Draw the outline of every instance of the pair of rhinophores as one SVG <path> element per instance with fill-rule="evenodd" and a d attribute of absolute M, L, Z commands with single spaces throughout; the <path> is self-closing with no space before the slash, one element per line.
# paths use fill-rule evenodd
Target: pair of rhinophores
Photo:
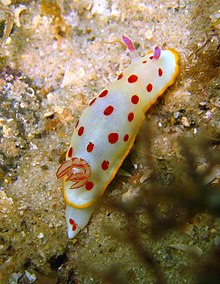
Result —
<path fill-rule="evenodd" d="M 120 166 L 132 147 L 137 134 L 144 119 L 145 113 L 163 92 L 174 82 L 179 70 L 179 56 L 177 52 L 171 49 L 163 50 L 156 46 L 153 51 L 149 51 L 145 57 L 141 58 L 136 55 L 134 45 L 131 40 L 123 35 L 123 40 L 130 51 L 133 59 L 130 65 L 120 74 L 116 80 L 91 101 L 76 124 L 74 130 L 66 156 L 66 161 L 61 164 L 56 173 L 58 179 L 63 179 L 63 191 L 66 204 L 66 219 L 69 238 L 74 238 L 88 223 L 98 200 L 114 177 Z"/>

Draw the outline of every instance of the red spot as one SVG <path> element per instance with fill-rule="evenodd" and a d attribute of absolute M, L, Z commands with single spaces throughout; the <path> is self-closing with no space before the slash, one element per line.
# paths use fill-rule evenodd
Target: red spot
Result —
<path fill-rule="evenodd" d="M 128 121 L 131 122 L 134 118 L 134 113 L 132 112 L 128 114 Z"/>
<path fill-rule="evenodd" d="M 145 60 L 141 62 L 144 64 L 147 63 L 147 60 Z"/>
<path fill-rule="evenodd" d="M 151 92 L 153 88 L 153 85 L 149 83 L 146 88 L 148 92 Z"/>
<path fill-rule="evenodd" d="M 148 57 L 152 60 L 153 58 L 153 56 Z"/>
<path fill-rule="evenodd" d="M 89 191 L 92 190 L 93 186 L 94 188 L 94 183 L 92 182 L 87 182 L 85 186 L 87 188 L 85 189 Z"/>
<path fill-rule="evenodd" d="M 75 128 L 77 128 L 79 123 L 79 119 L 76 123 Z"/>
<path fill-rule="evenodd" d="M 134 83 L 138 80 L 138 76 L 137 76 L 133 74 L 129 76 L 128 81 L 130 83 Z"/>
<path fill-rule="evenodd" d="M 82 135 L 84 131 L 84 127 L 82 126 L 81 126 L 78 131 L 78 135 L 81 136 L 82 136 Z"/>
<path fill-rule="evenodd" d="M 119 137 L 118 133 L 110 133 L 108 136 L 108 141 L 112 144 L 116 143 L 118 141 Z"/>
<path fill-rule="evenodd" d="M 73 149 L 74 148 L 70 147 L 68 153 L 68 157 L 72 157 Z"/>
<path fill-rule="evenodd" d="M 159 68 L 158 71 L 158 75 L 161 76 L 163 75 L 163 72 L 161 68 Z"/>
<path fill-rule="evenodd" d="M 99 97 L 103 97 L 107 95 L 108 94 L 108 90 L 104 90 L 99 96 Z"/>
<path fill-rule="evenodd" d="M 92 100 L 91 101 L 89 104 L 90 107 L 95 101 L 97 99 L 95 98 Z"/>
<path fill-rule="evenodd" d="M 94 144 L 92 142 L 88 142 L 90 143 L 87 145 L 87 152 L 92 152 L 94 148 Z"/>
<path fill-rule="evenodd" d="M 129 138 L 129 134 L 125 134 L 124 139 L 125 142 L 127 142 Z"/>
<path fill-rule="evenodd" d="M 109 166 L 109 161 L 105 160 L 104 160 L 101 166 L 103 170 L 107 170 Z"/>
<path fill-rule="evenodd" d="M 137 95 L 133 95 L 131 98 L 131 102 L 134 104 L 137 104 L 139 101 L 139 97 Z"/>
<path fill-rule="evenodd" d="M 75 231 L 77 227 L 77 225 L 74 220 L 70 218 L 69 221 L 69 222 L 72 226 L 72 231 Z"/>
<path fill-rule="evenodd" d="M 119 80 L 123 77 L 123 73 L 120 73 L 118 76 L 117 80 Z"/>
<path fill-rule="evenodd" d="M 114 108 L 114 107 L 110 105 L 111 106 L 109 106 L 105 109 L 103 113 L 104 113 L 104 115 L 108 116 L 109 115 L 113 112 Z"/>

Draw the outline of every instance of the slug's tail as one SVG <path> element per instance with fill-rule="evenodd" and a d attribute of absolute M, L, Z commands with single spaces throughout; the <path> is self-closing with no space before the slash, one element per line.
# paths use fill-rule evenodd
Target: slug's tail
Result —
<path fill-rule="evenodd" d="M 71 239 L 75 237 L 88 223 L 95 208 L 95 206 L 93 205 L 89 207 L 81 209 L 75 208 L 71 206 L 67 205 L 66 210 L 66 217 L 68 237 L 69 238 Z"/>

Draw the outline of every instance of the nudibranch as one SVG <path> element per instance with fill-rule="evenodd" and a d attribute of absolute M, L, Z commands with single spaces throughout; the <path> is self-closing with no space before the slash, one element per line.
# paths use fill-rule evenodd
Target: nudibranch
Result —
<path fill-rule="evenodd" d="M 74 130 L 66 156 L 66 161 L 61 164 L 56 173 L 57 179 L 63 179 L 63 192 L 66 203 L 66 218 L 69 238 L 74 238 L 88 223 L 98 200 L 114 177 L 119 168 L 133 145 L 136 136 L 145 117 L 145 113 L 157 99 L 174 81 L 179 71 L 179 56 L 177 52 L 172 49 L 163 50 L 156 46 L 153 51 L 149 51 L 146 56 L 141 58 L 136 55 L 134 44 L 127 37 L 123 36 L 124 41 L 132 55 L 132 63 L 119 75 L 115 81 L 91 101 L 76 124 Z"/>

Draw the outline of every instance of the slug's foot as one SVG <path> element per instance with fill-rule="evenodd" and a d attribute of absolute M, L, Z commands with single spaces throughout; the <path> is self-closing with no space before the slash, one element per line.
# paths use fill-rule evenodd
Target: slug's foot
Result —
<path fill-rule="evenodd" d="M 74 157 L 62 163 L 59 167 L 56 173 L 57 180 L 58 179 L 65 178 L 65 182 L 68 181 L 74 182 L 73 183 L 70 188 L 71 189 L 75 189 L 85 185 L 88 179 L 91 175 L 91 169 L 89 164 L 83 159 Z"/>

